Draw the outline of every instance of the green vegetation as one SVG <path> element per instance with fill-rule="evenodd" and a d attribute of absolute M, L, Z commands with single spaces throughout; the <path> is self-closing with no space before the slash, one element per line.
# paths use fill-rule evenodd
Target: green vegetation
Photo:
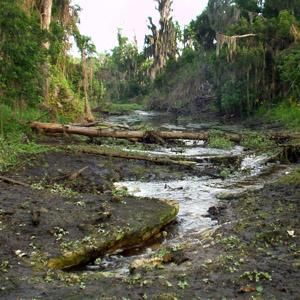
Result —
<path fill-rule="evenodd" d="M 172 4 L 169 0 L 160 3 L 157 8 L 160 18 L 159 25 L 154 24 L 150 16 L 149 27 L 150 34 L 146 35 L 144 52 L 139 51 L 136 42 L 131 42 L 119 29 L 117 37 L 118 43 L 110 53 L 98 54 L 90 38 L 80 34 L 78 27 L 80 7 L 72 6 L 70 1 L 53 1 L 50 26 L 46 26 L 39 16 L 44 14 L 42 5 L 36 0 L 24 1 L 20 0 L 12 2 L 5 0 L 0 3 L 0 61 L 6 61 L 0 65 L 0 103 L 9 105 L 12 109 L 21 110 L 38 107 L 48 113 L 51 119 L 71 120 L 76 119 L 92 119 L 89 102 L 103 110 L 122 112 L 146 106 L 152 109 L 169 111 L 177 113 L 219 112 L 228 116 L 247 117 L 260 109 L 264 111 L 264 115 L 272 121 L 279 121 L 291 128 L 299 128 L 300 74 L 299 70 L 300 52 L 300 4 L 296 1 L 288 1 L 282 4 L 273 1 L 231 1 L 209 0 L 206 9 L 182 31 L 177 23 L 173 21 L 169 11 Z M 71 58 L 67 53 L 69 37 L 74 37 L 82 58 Z M 161 32 L 161 41 L 156 41 L 157 31 Z"/>
<path fill-rule="evenodd" d="M 137 42 L 132 42 L 119 30 L 117 37 L 118 44 L 110 53 L 98 54 L 90 38 L 81 34 L 78 28 L 80 8 L 72 5 L 70 1 L 53 1 L 50 14 L 39 0 L 19 1 L 2 0 L 0 4 L 0 108 L 1 168 L 14 164 L 19 153 L 26 151 L 35 153 L 41 151 L 33 142 L 24 143 L 28 134 L 27 122 L 34 120 L 67 122 L 77 119 L 93 120 L 90 103 L 104 111 L 122 113 L 145 107 L 182 114 L 187 113 L 196 115 L 200 112 L 217 112 L 227 116 L 244 118 L 259 111 L 259 115 L 273 122 L 279 122 L 292 129 L 298 129 L 300 125 L 300 74 L 299 70 L 300 52 L 300 6 L 298 1 L 286 1 L 282 3 L 272 1 L 240 0 L 231 1 L 209 0 L 206 9 L 182 31 L 170 14 L 171 1 L 162 1 L 157 8 L 161 21 L 156 25 L 149 17 L 149 33 L 146 37 L 145 52 L 138 51 Z M 273 146 L 261 136 L 250 136 L 242 142 L 248 148 L 263 148 Z M 212 133 L 209 142 L 212 147 L 229 149 L 232 145 L 225 137 Z M 69 40 L 72 36 L 81 54 L 80 59 L 68 55 Z M 157 31 L 161 31 L 160 42 L 156 41 Z"/>
<path fill-rule="evenodd" d="M 300 168 L 299 168 L 295 170 L 294 170 L 288 174 L 287 174 L 279 179 L 277 182 L 283 184 L 292 184 L 297 185 L 295 184 L 300 184 Z"/>
<path fill-rule="evenodd" d="M 216 130 L 210 130 L 209 135 L 208 143 L 210 147 L 214 148 L 223 149 L 229 149 L 233 147 L 233 143 L 225 136 L 223 132 Z"/>
<path fill-rule="evenodd" d="M 275 106 L 268 109 L 263 107 L 263 108 L 259 110 L 259 114 L 263 117 L 265 117 L 269 120 L 273 122 L 279 122 L 291 129 L 299 129 L 300 127 L 300 103 L 298 103 L 294 101 L 290 102 L 285 101 L 281 103 L 276 105 Z"/>
<path fill-rule="evenodd" d="M 255 150 L 260 150 L 267 149 L 273 146 L 274 146 L 274 142 L 269 139 L 265 136 L 259 133 L 248 133 L 248 134 L 244 136 L 241 142 L 241 145 L 246 148 L 248 149 Z"/>
<path fill-rule="evenodd" d="M 148 97 L 149 107 L 180 113 L 191 113 L 195 114 L 200 111 L 217 111 L 228 116 L 240 117 L 244 118 L 256 112 L 259 108 L 264 107 L 267 118 L 273 121 L 279 121 L 288 127 L 299 128 L 299 110 L 300 74 L 299 69 L 300 53 L 299 49 L 300 33 L 299 27 L 300 13 L 300 4 L 294 1 L 282 4 L 267 1 L 263 4 L 259 1 L 231 1 L 209 0 L 207 7 L 196 19 L 191 22 L 182 35 L 184 48 L 177 60 L 169 60 L 165 69 L 157 76 L 152 85 L 152 90 Z M 218 40 L 216 45 L 213 40 Z"/>
<path fill-rule="evenodd" d="M 46 120 L 45 113 L 44 113 L 35 109 L 28 109 L 25 111 L 17 110 L 19 111 L 13 111 L 9 105 L 0 104 L 0 171 L 2 171 L 17 164 L 19 161 L 20 156 L 27 154 L 34 154 L 44 152 L 48 150 L 48 147 L 41 145 L 35 143 L 31 138 L 31 134 L 30 130 L 27 125 L 29 121 L 36 120 Z"/>

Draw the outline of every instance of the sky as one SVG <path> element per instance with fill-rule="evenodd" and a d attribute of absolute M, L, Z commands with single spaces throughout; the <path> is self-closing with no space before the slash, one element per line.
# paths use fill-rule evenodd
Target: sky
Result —
<path fill-rule="evenodd" d="M 117 34 L 118 28 L 122 28 L 122 34 L 128 37 L 132 42 L 135 35 L 137 39 L 139 48 L 143 49 L 144 35 L 150 32 L 147 27 L 148 21 L 148 16 L 153 17 L 153 21 L 157 24 L 158 16 L 158 11 L 155 10 L 156 2 L 153 0 L 73 0 L 72 3 L 78 5 L 83 9 L 80 13 L 80 23 L 79 27 L 82 34 L 91 37 L 93 42 L 96 46 L 98 52 L 102 52 L 109 51 L 117 45 Z M 187 25 L 193 19 L 200 14 L 207 4 L 207 0 L 173 0 L 173 18 L 178 21 L 181 26 Z"/>

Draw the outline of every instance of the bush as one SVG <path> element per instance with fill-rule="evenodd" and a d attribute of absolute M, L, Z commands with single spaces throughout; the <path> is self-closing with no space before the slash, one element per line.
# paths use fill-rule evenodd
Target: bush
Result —
<path fill-rule="evenodd" d="M 254 150 L 263 149 L 265 149 L 273 146 L 274 143 L 263 135 L 259 133 L 250 133 L 243 137 L 242 142 L 241 140 L 241 145 L 246 148 Z"/>
<path fill-rule="evenodd" d="M 47 119 L 43 114 L 43 113 L 37 110 L 30 109 L 23 111 L 14 111 L 8 106 L 0 103 L 0 172 L 5 170 L 13 166 L 18 163 L 19 159 L 22 154 L 31 154 L 43 152 L 47 151 L 48 147 L 41 145 L 36 144 L 34 141 L 29 140 L 28 136 L 30 133 L 30 129 L 27 125 L 30 121 L 38 119 L 42 121 Z"/>
<path fill-rule="evenodd" d="M 259 112 L 260 115 L 265 117 L 271 121 L 276 122 L 276 121 L 282 123 L 285 127 L 293 129 L 300 129 L 300 102 L 290 101 L 285 101 L 271 108 L 262 108 Z"/>
<path fill-rule="evenodd" d="M 223 132 L 216 130 L 210 130 L 209 133 L 208 145 L 212 148 L 225 149 L 229 149 L 233 147 L 233 143 L 225 136 Z"/>

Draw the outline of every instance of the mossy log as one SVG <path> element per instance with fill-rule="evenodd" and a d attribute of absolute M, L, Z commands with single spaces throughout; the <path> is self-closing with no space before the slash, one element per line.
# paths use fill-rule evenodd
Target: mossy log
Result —
<path fill-rule="evenodd" d="M 65 151 L 72 151 L 81 153 L 99 155 L 117 158 L 147 161 L 157 164 L 162 165 L 176 165 L 184 167 L 194 167 L 199 164 L 208 163 L 212 163 L 218 165 L 222 164 L 227 165 L 239 165 L 241 161 L 242 157 L 241 155 L 235 155 L 231 154 L 210 156 L 196 157 L 190 157 L 182 155 L 167 155 L 149 154 L 144 152 L 136 151 L 129 151 L 118 149 L 111 147 L 99 147 L 87 145 L 72 145 L 71 147 L 67 146 L 60 146 Z"/>
<path fill-rule="evenodd" d="M 61 147 L 65 150 L 70 150 L 76 152 L 106 156 L 111 157 L 127 159 L 132 160 L 137 160 L 148 161 L 156 164 L 163 165 L 177 165 L 187 167 L 192 167 L 196 165 L 198 161 L 182 156 L 178 157 L 174 156 L 160 155 L 153 155 L 141 152 L 136 151 L 136 152 L 125 151 L 123 150 L 106 147 L 82 146 L 78 146 L 66 147 Z"/>
<path fill-rule="evenodd" d="M 178 202 L 166 200 L 165 201 L 159 200 L 148 200 L 155 204 L 150 204 L 142 210 L 133 211 L 129 226 L 121 229 L 113 227 L 105 233 L 99 233 L 96 229 L 78 244 L 77 244 L 75 249 L 55 258 L 51 258 L 47 263 L 47 267 L 51 269 L 69 269 L 73 267 L 85 264 L 94 260 L 108 253 L 112 253 L 120 249 L 128 249 L 142 244 L 161 231 L 161 229 L 175 219 L 179 210 Z"/>

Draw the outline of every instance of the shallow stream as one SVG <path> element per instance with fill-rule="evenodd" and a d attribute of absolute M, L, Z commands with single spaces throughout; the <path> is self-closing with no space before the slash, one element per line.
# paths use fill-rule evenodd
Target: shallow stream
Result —
<path fill-rule="evenodd" d="M 200 170 L 210 167 L 217 167 L 209 161 L 211 157 L 218 157 L 239 156 L 239 166 L 222 165 L 217 168 L 223 168 L 224 175 L 220 177 L 187 174 L 182 180 L 123 181 L 114 183 L 116 188 L 126 188 L 129 194 L 136 196 L 154 198 L 175 200 L 179 202 L 180 208 L 176 224 L 169 227 L 167 238 L 161 241 L 163 245 L 186 243 L 197 243 L 196 233 L 210 229 L 217 225 L 217 221 L 213 220 L 208 214 L 208 208 L 221 206 L 220 199 L 225 199 L 228 194 L 243 192 L 247 190 L 260 189 L 267 182 L 271 180 L 280 173 L 286 171 L 286 166 L 282 166 L 277 162 L 270 163 L 268 154 L 257 155 L 246 151 L 240 146 L 236 146 L 232 149 L 228 150 L 209 148 L 204 141 L 194 142 L 183 140 L 179 144 L 162 146 L 157 146 L 150 151 L 142 150 L 148 154 L 155 155 L 184 156 L 197 161 L 196 167 Z M 220 124 L 199 123 L 194 120 L 184 119 L 180 120 L 166 115 L 152 112 L 136 111 L 128 116 L 112 116 L 107 120 L 112 123 L 125 124 L 131 127 L 190 131 L 211 128 L 221 128 Z M 161 244 L 155 244 L 145 247 L 135 253 L 127 256 L 116 254 L 105 258 L 97 264 L 87 265 L 88 270 L 103 269 L 119 273 L 126 273 L 131 262 L 137 258 L 148 256 L 159 248 Z M 124 148 L 128 151 L 132 151 L 132 148 Z M 231 130 L 227 126 L 226 130 Z"/>

